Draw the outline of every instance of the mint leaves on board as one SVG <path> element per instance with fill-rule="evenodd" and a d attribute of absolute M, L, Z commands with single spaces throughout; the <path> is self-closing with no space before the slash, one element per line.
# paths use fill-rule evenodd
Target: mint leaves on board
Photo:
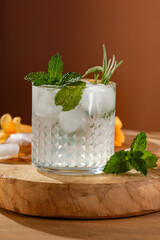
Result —
<path fill-rule="evenodd" d="M 74 72 L 70 72 L 65 74 L 62 76 L 63 68 L 63 62 L 58 52 L 57 54 L 52 57 L 51 58 L 48 64 L 48 73 L 44 72 L 33 72 L 25 76 L 25 80 L 27 80 L 33 83 L 33 85 L 39 86 L 42 85 L 57 85 L 59 86 L 68 85 L 75 82 L 81 81 L 82 77 L 80 74 Z"/>
<path fill-rule="evenodd" d="M 131 145 L 131 153 L 134 153 L 138 151 L 144 152 L 146 148 L 147 142 L 146 137 L 146 135 L 143 130 L 141 133 L 137 135 L 137 136 L 134 140 Z"/>
<path fill-rule="evenodd" d="M 157 165 L 156 163 L 158 159 L 155 155 L 150 153 L 150 152 L 145 150 L 146 148 L 147 141 L 146 139 L 146 135 L 144 131 L 141 131 L 136 137 L 133 141 L 131 145 L 130 151 L 126 151 L 122 150 L 118 152 L 111 156 L 111 157 L 104 168 L 103 172 L 108 173 L 113 173 L 117 174 L 122 173 L 129 171 L 134 168 L 135 169 L 140 172 L 146 176 L 147 174 L 147 169 L 156 167 Z"/>
<path fill-rule="evenodd" d="M 106 173 L 114 173 L 118 174 L 119 173 L 123 173 L 132 169 L 132 166 L 130 165 L 129 158 L 129 153 L 127 150 L 126 152 L 122 150 L 123 151 L 120 151 L 111 156 L 110 160 L 107 163 L 103 171 Z"/>
<path fill-rule="evenodd" d="M 83 78 L 87 76 L 89 74 L 94 72 L 95 76 L 95 80 L 93 84 L 97 84 L 98 76 L 99 78 L 98 72 L 102 72 L 102 80 L 101 78 L 100 83 L 105 85 L 109 84 L 109 81 L 111 77 L 115 71 L 123 62 L 124 61 L 120 61 L 118 64 L 116 60 L 115 61 L 115 57 L 113 54 L 113 59 L 111 59 L 113 60 L 109 59 L 107 64 L 107 56 L 105 46 L 103 43 L 103 63 L 102 67 L 100 66 L 96 66 L 91 68 L 87 70 L 83 76 Z"/>

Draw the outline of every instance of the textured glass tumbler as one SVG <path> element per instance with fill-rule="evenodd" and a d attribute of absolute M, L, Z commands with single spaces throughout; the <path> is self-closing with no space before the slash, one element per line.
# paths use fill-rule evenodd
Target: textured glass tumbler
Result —
<path fill-rule="evenodd" d="M 42 171 L 51 172 L 55 174 L 76 175 L 84 175 L 101 173 L 106 163 L 114 152 L 115 117 L 116 84 L 112 82 L 108 85 L 99 84 L 95 85 L 88 81 L 86 81 L 86 85 L 81 94 L 81 98 L 77 106 L 73 109 L 65 112 L 61 105 L 56 105 L 55 98 L 58 92 L 62 90 L 62 87 L 52 86 L 32 86 L 32 161 L 35 166 Z M 68 86 L 65 91 L 69 91 L 67 99 L 71 98 L 70 103 L 72 106 L 72 97 L 78 89 L 78 86 Z"/>

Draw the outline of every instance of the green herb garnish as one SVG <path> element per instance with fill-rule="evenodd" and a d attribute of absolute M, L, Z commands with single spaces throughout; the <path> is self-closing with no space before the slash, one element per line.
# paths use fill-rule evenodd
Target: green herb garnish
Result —
<path fill-rule="evenodd" d="M 27 80 L 31 82 L 36 86 L 45 85 L 49 84 L 48 81 L 48 74 L 44 72 L 33 72 L 29 74 L 25 77 L 25 80 Z"/>
<path fill-rule="evenodd" d="M 107 61 L 107 56 L 105 46 L 103 43 L 103 63 L 102 67 L 100 66 L 96 66 L 91 68 L 87 70 L 83 76 L 83 78 L 87 76 L 88 74 L 93 73 L 95 74 L 95 80 L 93 84 L 97 84 L 97 81 L 99 76 L 98 72 L 102 72 L 102 80 L 101 78 L 100 83 L 104 84 L 105 85 L 109 84 L 109 81 L 111 77 L 117 68 L 121 65 L 123 61 L 120 61 L 118 64 L 116 60 L 115 62 L 115 57 L 113 54 L 113 60 L 109 59 L 108 64 Z"/>
<path fill-rule="evenodd" d="M 72 83 L 68 86 L 64 86 L 56 95 L 55 100 L 55 104 L 57 105 L 61 105 L 63 107 L 62 111 L 68 111 L 73 109 L 78 105 L 80 100 L 81 100 L 83 90 L 85 87 L 86 83 L 82 81 L 79 81 L 75 83 Z"/>
<path fill-rule="evenodd" d="M 48 68 L 48 73 L 42 72 L 35 72 L 28 74 L 25 78 L 25 80 L 27 80 L 33 83 L 33 85 L 37 86 L 46 85 L 52 85 L 61 86 L 61 88 L 58 92 L 55 97 L 55 105 L 59 105 L 63 106 L 62 111 L 68 111 L 73 109 L 78 105 L 80 100 L 81 100 L 82 95 L 84 87 L 85 89 L 86 83 L 83 81 L 81 81 L 82 77 L 80 74 L 73 72 L 69 72 L 63 75 L 62 76 L 63 68 L 63 63 L 61 58 L 58 53 L 54 56 L 50 58 L 52 59 L 49 61 Z"/>
<path fill-rule="evenodd" d="M 108 173 L 113 173 L 117 174 L 122 173 L 129 171 L 134 168 L 135 169 L 140 172 L 146 176 L 147 174 L 147 169 L 157 167 L 156 163 L 158 159 L 155 155 L 150 153 L 150 152 L 145 150 L 146 148 L 147 141 L 146 140 L 146 135 L 144 131 L 140 132 L 133 141 L 131 146 L 130 151 L 125 151 L 123 150 L 118 152 L 111 156 L 111 157 L 104 168 L 103 172 Z"/>
<path fill-rule="evenodd" d="M 61 80 L 60 81 L 60 85 L 69 85 L 75 82 L 81 81 L 81 77 L 82 78 L 80 74 L 73 72 L 69 72 L 65 74 L 64 74 Z"/>
<path fill-rule="evenodd" d="M 39 86 L 42 85 L 59 85 L 57 86 L 69 85 L 72 83 L 76 82 L 81 81 L 82 76 L 79 74 L 74 72 L 70 72 L 65 74 L 62 76 L 63 68 L 63 62 L 58 52 L 55 56 L 51 57 L 51 58 L 48 64 L 48 73 L 44 72 L 35 72 L 31 73 L 26 76 L 25 75 L 25 80 L 27 80 L 33 83 L 33 85 Z"/>
<path fill-rule="evenodd" d="M 61 58 L 58 53 L 55 56 L 51 57 L 51 59 L 48 64 L 48 71 L 49 83 L 52 85 L 59 85 L 60 81 L 62 77 L 63 67 L 63 63 L 61 59 Z"/>
<path fill-rule="evenodd" d="M 63 62 L 58 52 L 55 56 L 51 57 L 51 58 L 48 64 L 48 73 L 44 72 L 33 72 L 25 76 L 25 80 L 32 82 L 32 84 L 36 86 L 47 85 L 51 85 L 62 86 L 60 90 L 56 95 L 55 99 L 55 103 L 56 105 L 60 105 L 63 107 L 62 111 L 68 111 L 73 109 L 78 105 L 83 93 L 83 89 L 85 88 L 86 84 L 84 81 L 81 81 L 82 77 L 80 74 L 73 72 L 69 72 L 63 75 L 62 76 L 63 70 Z M 109 59 L 108 64 L 107 61 L 107 57 L 105 47 L 103 44 L 103 64 L 102 68 L 101 66 L 94 67 L 90 69 L 85 73 L 83 77 L 84 77 L 90 73 L 94 72 L 95 78 L 95 80 L 93 84 L 97 84 L 98 79 L 99 75 L 98 72 L 102 72 L 102 76 L 101 83 L 107 85 L 105 84 L 109 84 L 109 80 L 114 72 L 116 68 L 118 68 L 122 62 L 122 61 L 117 64 L 115 60 L 115 56 L 113 56 L 113 60 Z"/>

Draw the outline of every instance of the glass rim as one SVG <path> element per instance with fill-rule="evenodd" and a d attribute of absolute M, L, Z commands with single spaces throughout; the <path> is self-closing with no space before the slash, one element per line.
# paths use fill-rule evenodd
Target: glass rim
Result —
<path fill-rule="evenodd" d="M 112 81 L 109 81 L 109 84 L 105 85 L 103 83 L 101 84 L 99 79 L 97 82 L 97 84 L 93 85 L 95 84 L 91 84 L 94 82 L 94 79 L 82 79 L 81 81 L 88 83 L 90 83 L 89 86 L 94 86 L 98 85 L 102 86 L 106 88 L 107 87 L 111 87 L 109 88 L 114 87 L 116 87 L 116 83 Z M 32 87 L 45 88 L 51 89 L 54 88 L 61 88 L 65 86 L 71 87 L 69 86 L 71 85 L 60 85 L 62 86 L 58 85 L 43 85 L 37 86 L 32 83 Z M 74 87 L 73 85 L 72 87 Z"/>

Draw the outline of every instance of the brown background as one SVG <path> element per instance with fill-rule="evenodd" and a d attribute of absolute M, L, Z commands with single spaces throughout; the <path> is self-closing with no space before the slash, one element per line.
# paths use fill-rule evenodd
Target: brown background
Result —
<path fill-rule="evenodd" d="M 118 61 L 123 59 L 124 63 L 113 76 L 112 81 L 117 82 L 117 114 L 122 120 L 125 128 L 151 130 L 160 130 L 160 125 L 159 121 L 160 117 L 160 53 L 160 0 L 65 0 L 0 0 L 0 22 L 1 26 L 0 47 L 0 109 L 0 114 L 8 112 L 14 116 L 18 115 L 22 117 L 23 122 L 30 123 L 31 115 L 31 85 L 23 79 L 26 74 L 33 71 L 47 70 L 48 59 L 58 51 L 62 57 L 64 62 L 64 72 L 75 71 L 83 74 L 85 70 L 92 66 L 101 64 L 102 60 L 102 44 L 105 43 L 107 52 L 110 57 L 115 54 Z"/>

